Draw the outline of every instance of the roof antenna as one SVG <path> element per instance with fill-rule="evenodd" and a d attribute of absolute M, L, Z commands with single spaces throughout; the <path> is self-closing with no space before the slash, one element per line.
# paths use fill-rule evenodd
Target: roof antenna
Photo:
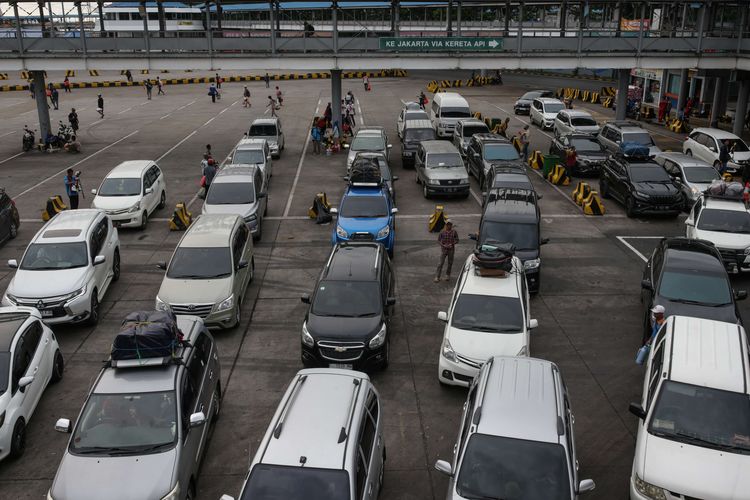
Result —
<path fill-rule="evenodd" d="M 306 464 L 307 458 L 304 456 L 300 456 L 300 457 L 299 461 L 301 466 L 304 466 Z"/>

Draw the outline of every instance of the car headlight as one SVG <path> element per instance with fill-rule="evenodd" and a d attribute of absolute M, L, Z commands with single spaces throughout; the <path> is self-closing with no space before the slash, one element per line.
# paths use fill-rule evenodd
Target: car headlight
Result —
<path fill-rule="evenodd" d="M 646 200 L 650 199 L 650 196 L 647 194 L 640 192 L 635 191 L 634 193 L 633 193 L 635 197 L 641 199 Z"/>
<path fill-rule="evenodd" d="M 247 223 L 256 221 L 257 219 L 257 214 L 254 213 L 244 217 L 244 221 Z"/>
<path fill-rule="evenodd" d="M 313 338 L 309 332 L 306 325 L 306 322 L 303 322 L 302 329 L 302 337 L 301 337 L 303 344 L 304 344 L 309 347 L 314 347 L 315 342 Z"/>
<path fill-rule="evenodd" d="M 336 233 L 338 237 L 343 238 L 348 238 L 349 236 L 347 231 L 343 229 L 340 225 L 337 225 L 336 229 Z"/>
<path fill-rule="evenodd" d="M 517 356 L 528 356 L 528 348 L 529 347 L 525 346 L 524 347 L 520 349 L 516 355 Z"/>
<path fill-rule="evenodd" d="M 175 486 L 168 494 L 164 496 L 161 500 L 179 500 L 180 488 L 179 481 Z"/>
<path fill-rule="evenodd" d="M 169 304 L 168 304 L 163 301 L 157 296 L 155 299 L 155 310 L 160 311 L 168 311 L 171 309 L 170 308 Z"/>
<path fill-rule="evenodd" d="M 230 309 L 234 306 L 234 296 L 233 294 L 218 304 L 217 308 L 217 312 L 218 312 Z"/>
<path fill-rule="evenodd" d="M 647 482 L 643 480 L 635 473 L 635 487 L 638 492 L 643 495 L 650 499 L 655 500 L 666 500 L 666 496 L 663 488 L 658 487 Z"/>
<path fill-rule="evenodd" d="M 446 337 L 443 343 L 441 352 L 444 358 L 448 360 L 456 362 L 457 361 L 456 354 L 447 338 Z"/>
<path fill-rule="evenodd" d="M 9 302 L 14 305 L 18 305 L 18 301 L 16 297 L 8 293 L 5 294 L 5 299 Z"/>
<path fill-rule="evenodd" d="M 130 213 L 138 212 L 139 211 L 141 206 L 140 201 L 136 202 L 128 211 Z"/>
<path fill-rule="evenodd" d="M 463 178 L 462 177 L 459 181 L 460 184 L 468 184 L 469 182 L 469 178 L 467 177 Z"/>
<path fill-rule="evenodd" d="M 377 239 L 381 239 L 387 237 L 390 233 L 390 227 L 388 226 L 384 226 L 377 234 L 376 240 Z"/>
<path fill-rule="evenodd" d="M 531 270 L 539 268 L 540 264 L 540 260 L 541 259 L 537 258 L 536 259 L 532 259 L 525 261 L 523 265 L 525 271 L 527 270 Z"/>
<path fill-rule="evenodd" d="M 431 185 L 440 185 L 440 181 L 437 179 L 428 179 L 428 183 Z"/>
<path fill-rule="evenodd" d="M 84 284 L 84 286 L 75 291 L 68 294 L 62 297 L 62 301 L 68 301 L 83 295 L 86 293 L 86 287 Z"/>
<path fill-rule="evenodd" d="M 748 247 L 744 250 L 744 254 L 746 255 L 750 255 L 750 247 Z"/>
<path fill-rule="evenodd" d="M 370 340 L 369 345 L 371 349 L 377 348 L 381 346 L 385 343 L 386 333 L 386 326 L 384 322 L 378 333 Z"/>

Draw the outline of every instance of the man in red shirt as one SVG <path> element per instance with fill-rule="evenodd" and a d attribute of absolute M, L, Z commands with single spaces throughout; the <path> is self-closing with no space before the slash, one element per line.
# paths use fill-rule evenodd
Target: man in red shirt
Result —
<path fill-rule="evenodd" d="M 446 281 L 450 281 L 450 276 L 454 258 L 455 246 L 459 241 L 459 239 L 457 231 L 453 229 L 453 225 L 451 221 L 446 221 L 444 229 L 439 233 L 438 242 L 441 249 L 441 255 L 434 282 L 439 282 L 443 266 L 447 258 L 448 263 L 446 273 Z"/>

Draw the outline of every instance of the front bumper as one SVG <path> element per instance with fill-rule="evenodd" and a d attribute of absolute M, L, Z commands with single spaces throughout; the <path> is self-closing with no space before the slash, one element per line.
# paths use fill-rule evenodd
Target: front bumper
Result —
<path fill-rule="evenodd" d="M 87 320 L 90 314 L 90 308 L 91 300 L 90 291 L 85 294 L 63 302 L 51 301 L 47 302 L 43 299 L 24 298 L 17 303 L 12 302 L 4 295 L 2 299 L 2 305 L 7 306 L 17 305 L 37 308 L 42 316 L 42 321 L 46 324 L 50 325 L 68 323 L 78 323 Z M 40 299 L 44 305 L 40 306 Z"/>
<path fill-rule="evenodd" d="M 470 364 L 459 361 L 458 362 L 446 359 L 441 353 L 439 359 L 438 377 L 440 382 L 444 384 L 449 385 L 465 387 L 469 387 L 474 378 L 478 375 L 481 367 L 477 364 Z"/>
<path fill-rule="evenodd" d="M 278 144 L 270 143 L 269 144 L 269 149 L 270 151 L 272 156 L 278 158 L 280 155 L 280 149 Z"/>
<path fill-rule="evenodd" d="M 386 343 L 379 348 L 373 349 L 369 348 L 366 343 L 358 343 L 362 346 L 350 348 L 345 352 L 338 352 L 332 347 L 322 347 L 316 340 L 315 347 L 312 348 L 301 342 L 301 358 L 305 366 L 316 367 L 342 368 L 360 371 L 369 371 L 383 367 L 386 355 Z M 324 345 L 329 345 L 329 343 L 324 343 Z M 346 344 L 356 344 L 354 342 Z"/>
<path fill-rule="evenodd" d="M 250 231 L 252 235 L 256 235 L 259 232 L 261 224 L 260 220 L 257 218 L 249 220 L 245 220 L 245 224 Z"/>
<path fill-rule="evenodd" d="M 394 240 L 394 232 L 392 229 L 388 236 L 378 239 L 371 233 L 369 233 L 369 240 L 366 236 L 362 238 L 361 234 L 351 233 L 348 238 L 343 238 L 338 235 L 334 227 L 332 239 L 332 245 L 335 245 L 339 243 L 353 241 L 364 241 L 380 243 L 390 252 L 393 250 Z"/>
<path fill-rule="evenodd" d="M 439 126 L 436 130 L 436 135 L 439 137 L 444 138 L 449 137 L 447 138 L 453 137 L 453 133 L 454 131 L 455 125 L 448 125 L 444 127 Z"/>
<path fill-rule="evenodd" d="M 140 227 L 142 223 L 142 211 L 130 213 L 131 212 L 121 213 L 114 213 L 106 212 L 108 216 L 111 220 L 114 226 L 120 228 L 125 228 Z"/>
<path fill-rule="evenodd" d="M 718 248 L 728 273 L 733 274 L 738 274 L 742 271 L 750 271 L 750 255 L 746 255 L 743 249 L 736 249 Z"/>
<path fill-rule="evenodd" d="M 554 120 L 543 119 L 542 121 L 543 123 L 542 128 L 545 129 L 552 129 L 554 126 Z"/>
<path fill-rule="evenodd" d="M 204 318 L 204 324 L 209 328 L 227 328 L 233 326 L 236 315 L 236 310 L 239 305 L 235 303 L 235 306 L 229 309 L 219 312 L 213 312 Z"/>
<path fill-rule="evenodd" d="M 524 114 L 528 115 L 530 112 L 530 105 L 524 105 L 518 106 L 520 105 L 515 105 L 514 108 L 514 112 L 517 114 Z"/>
<path fill-rule="evenodd" d="M 641 215 L 676 215 L 681 213 L 684 205 L 683 200 L 660 203 L 649 201 L 640 200 L 634 197 L 634 213 Z"/>
<path fill-rule="evenodd" d="M 598 175 L 604 162 L 591 162 L 585 163 L 581 161 L 577 161 L 576 166 L 576 173 L 580 175 Z"/>
<path fill-rule="evenodd" d="M 426 184 L 426 187 L 428 194 L 438 195 L 455 196 L 468 196 L 470 191 L 470 184 L 460 185 L 438 185 Z"/>

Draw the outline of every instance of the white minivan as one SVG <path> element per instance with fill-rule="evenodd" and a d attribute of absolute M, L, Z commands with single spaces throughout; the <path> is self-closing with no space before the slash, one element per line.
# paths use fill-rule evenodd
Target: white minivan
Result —
<path fill-rule="evenodd" d="M 449 92 L 443 92 L 435 94 L 430 111 L 430 119 L 438 137 L 452 137 L 456 122 L 461 119 L 470 118 L 471 114 L 468 102 L 459 93 Z"/>
<path fill-rule="evenodd" d="M 539 125 L 541 129 L 551 129 L 554 127 L 555 119 L 559 113 L 565 109 L 565 105 L 557 99 L 551 98 L 535 98 L 532 102 L 530 110 L 530 119 L 531 123 Z"/>

